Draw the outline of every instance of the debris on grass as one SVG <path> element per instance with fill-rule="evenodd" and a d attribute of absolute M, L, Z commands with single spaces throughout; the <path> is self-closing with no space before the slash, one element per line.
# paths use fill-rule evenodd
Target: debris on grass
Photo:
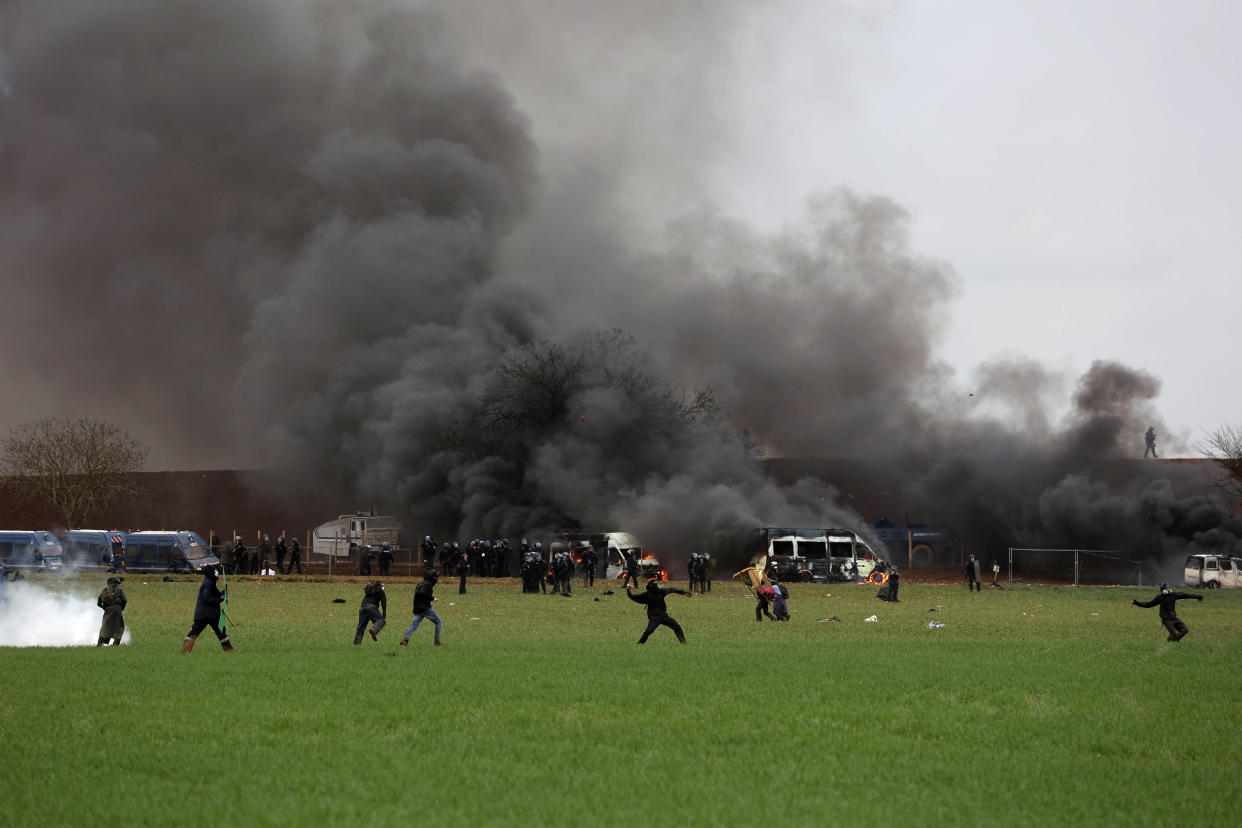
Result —
<path fill-rule="evenodd" d="M 928 629 L 936 629 L 943 628 L 946 626 L 944 623 L 932 620 L 928 624 Z"/>

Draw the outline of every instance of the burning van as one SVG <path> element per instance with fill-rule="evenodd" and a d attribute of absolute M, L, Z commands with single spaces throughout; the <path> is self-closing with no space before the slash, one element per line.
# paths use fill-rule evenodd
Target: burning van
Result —
<path fill-rule="evenodd" d="M 1184 579 L 1187 586 L 1212 589 L 1217 588 L 1235 588 L 1242 587 L 1242 558 L 1204 554 L 1189 555 L 1185 563 Z"/>
<path fill-rule="evenodd" d="M 770 577 L 778 581 L 821 582 L 856 582 L 869 579 L 875 570 L 887 570 L 887 564 L 875 552 L 867 541 L 857 533 L 847 529 L 793 528 L 765 527 L 754 531 L 749 542 L 750 560 Z"/>

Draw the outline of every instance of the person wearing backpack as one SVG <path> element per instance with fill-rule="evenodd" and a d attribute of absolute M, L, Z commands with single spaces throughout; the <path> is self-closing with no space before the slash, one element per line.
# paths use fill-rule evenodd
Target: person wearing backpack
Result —
<path fill-rule="evenodd" d="M 103 611 L 103 620 L 99 631 L 97 646 L 119 645 L 125 630 L 123 612 L 127 604 L 127 599 L 120 585 L 123 579 L 119 577 L 114 576 L 107 579 L 107 584 L 98 596 L 97 604 Z"/>
<path fill-rule="evenodd" d="M 354 641 L 355 645 L 361 645 L 363 635 L 367 628 L 368 623 L 372 624 L 369 632 L 373 640 L 378 640 L 378 633 L 385 627 L 387 602 L 386 592 L 383 583 L 377 580 L 368 583 L 364 588 L 364 597 L 359 610 L 359 619 Z"/>
<path fill-rule="evenodd" d="M 786 601 L 790 594 L 787 586 L 778 582 L 773 587 L 774 592 L 773 597 L 773 612 L 777 621 L 788 621 L 790 617 Z"/>

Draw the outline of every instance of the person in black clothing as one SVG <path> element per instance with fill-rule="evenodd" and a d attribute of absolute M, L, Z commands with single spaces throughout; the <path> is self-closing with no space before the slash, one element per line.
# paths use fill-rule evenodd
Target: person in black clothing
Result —
<path fill-rule="evenodd" d="M 633 581 L 633 585 L 637 586 L 639 582 L 638 577 L 641 570 L 638 561 L 636 553 L 632 550 L 623 550 L 623 557 L 624 585 L 629 589 L 631 578 Z"/>
<path fill-rule="evenodd" d="M 434 588 L 438 580 L 438 574 L 435 569 L 425 569 L 422 582 L 416 587 L 414 596 L 412 624 L 407 628 L 399 646 L 407 646 L 411 636 L 425 618 L 431 621 L 435 624 L 434 646 L 441 646 L 441 639 L 442 621 L 431 605 L 437 599 L 434 595 Z"/>
<path fill-rule="evenodd" d="M 209 625 L 217 636 L 225 652 L 235 651 L 226 632 L 220 628 L 221 606 L 223 602 L 223 595 L 217 585 L 217 572 L 215 566 L 210 565 L 202 567 L 203 580 L 200 586 L 192 627 L 183 643 L 181 653 L 191 653 L 198 636 Z"/>
<path fill-rule="evenodd" d="M 466 594 L 466 586 L 467 574 L 469 567 L 469 560 L 467 554 L 460 554 L 457 559 L 457 564 L 456 571 L 459 576 L 459 594 Z"/>
<path fill-rule="evenodd" d="M 890 568 L 889 576 L 887 580 L 877 593 L 877 597 L 888 602 L 899 602 L 898 598 L 898 594 L 900 582 L 900 573 L 895 565 Z"/>
<path fill-rule="evenodd" d="M 247 574 L 249 571 L 249 554 L 247 549 L 241 536 L 235 536 L 233 551 L 233 574 Z"/>
<path fill-rule="evenodd" d="M 638 643 L 645 644 L 651 634 L 661 625 L 667 626 L 672 629 L 680 643 L 687 643 L 681 625 L 668 614 L 666 604 L 666 595 L 675 593 L 690 597 L 691 592 L 675 588 L 661 588 L 656 578 L 648 580 L 645 593 L 635 597 L 630 586 L 626 586 L 627 596 L 634 602 L 647 605 L 648 624 Z"/>
<path fill-rule="evenodd" d="M 598 554 L 592 546 L 588 546 L 582 549 L 581 556 L 581 565 L 583 569 L 584 587 L 589 586 L 593 586 L 596 572 L 598 565 Z"/>
<path fill-rule="evenodd" d="M 381 545 L 378 557 L 379 574 L 382 576 L 389 576 L 394 555 L 389 542 L 385 540 Z"/>
<path fill-rule="evenodd" d="M 285 541 L 285 535 L 279 536 L 274 548 L 276 560 L 276 566 L 278 574 L 285 574 L 285 559 L 288 552 L 288 548 Z"/>
<path fill-rule="evenodd" d="M 295 536 L 291 541 L 289 549 L 289 562 L 287 570 L 287 574 L 292 574 L 295 565 L 300 576 L 302 574 L 301 561 L 301 548 L 298 540 Z"/>
<path fill-rule="evenodd" d="M 421 557 L 421 562 L 424 567 L 434 567 L 437 548 L 432 536 L 425 536 L 420 545 Z M 440 562 L 441 566 L 445 565 L 446 561 L 442 558 Z M 445 547 L 449 546 L 446 542 Z"/>
<path fill-rule="evenodd" d="M 979 568 L 979 564 L 974 555 L 970 555 L 965 567 L 965 573 L 968 583 L 968 591 L 981 591 L 981 581 Z"/>
<path fill-rule="evenodd" d="M 387 599 L 384 586 L 379 580 L 368 582 L 364 589 L 364 597 L 359 610 L 359 619 L 354 641 L 355 645 L 361 645 L 363 635 L 370 621 L 372 625 L 369 632 L 373 640 L 378 640 L 378 633 L 384 628 L 386 621 Z"/>
<path fill-rule="evenodd" d="M 1203 596 L 1194 594 L 1177 592 L 1170 589 L 1167 583 L 1162 583 L 1158 594 L 1151 601 L 1139 602 L 1132 599 L 1131 604 L 1143 608 L 1159 607 L 1159 616 L 1162 623 L 1169 632 L 1168 641 L 1178 641 L 1189 633 L 1188 628 L 1176 615 L 1175 604 L 1177 600 L 1203 600 Z"/>
<path fill-rule="evenodd" d="M 371 563 L 374 553 L 370 544 L 364 544 L 358 547 L 359 561 L 359 575 L 368 576 L 371 574 Z"/>

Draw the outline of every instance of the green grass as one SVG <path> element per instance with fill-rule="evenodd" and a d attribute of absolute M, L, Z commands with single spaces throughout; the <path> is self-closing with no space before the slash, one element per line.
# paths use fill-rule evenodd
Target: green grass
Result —
<path fill-rule="evenodd" d="M 1180 824 L 1237 825 L 1242 819 L 1239 677 L 1242 672 L 1242 592 L 1218 591 L 1179 607 L 1192 634 L 1179 644 L 1167 643 L 1156 612 L 1128 605 L 1155 592 L 1148 589 L 1026 587 L 969 595 L 963 586 L 903 585 L 899 606 L 877 601 L 874 586 L 795 586 L 790 624 L 754 623 L 753 601 L 734 583 L 717 584 L 711 595 L 668 599 L 690 642 L 685 645 L 661 628 L 643 648 L 635 644 L 645 624 L 644 609 L 618 594 L 576 588 L 574 598 L 521 595 L 517 585 L 471 585 L 465 597 L 446 581 L 437 590 L 446 646 L 434 649 L 430 625 L 421 626 L 407 649 L 395 646 L 410 617 L 413 582 L 390 584 L 389 626 L 376 642 L 352 646 L 361 583 L 238 581 L 230 586 L 236 653 L 224 655 L 209 630 L 188 657 L 177 652 L 192 617 L 197 581 L 126 580 L 131 644 L 117 648 L 0 648 L 0 738 L 8 748 L 9 783 L 0 825 L 652 825 L 1066 825 L 1143 825 L 1162 814 Z M 93 600 L 103 578 L 71 580 L 65 588 Z"/>

